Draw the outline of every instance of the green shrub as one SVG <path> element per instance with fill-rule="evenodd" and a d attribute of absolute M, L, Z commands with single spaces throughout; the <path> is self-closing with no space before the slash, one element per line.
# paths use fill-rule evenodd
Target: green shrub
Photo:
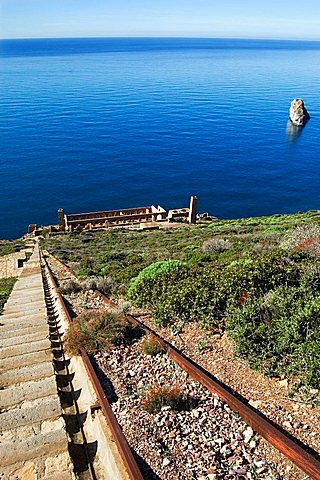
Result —
<path fill-rule="evenodd" d="M 297 375 L 303 378 L 305 382 L 317 388 L 319 387 L 320 354 L 319 346 L 320 336 L 320 326 L 319 322 L 320 310 L 320 295 L 314 296 L 312 291 L 301 287 L 291 287 L 281 286 L 259 297 L 247 297 L 228 313 L 227 328 L 228 333 L 235 343 L 236 352 L 243 358 L 247 359 L 252 367 L 261 369 L 271 375 Z"/>
<path fill-rule="evenodd" d="M 79 267 L 79 274 L 80 276 L 89 277 L 94 275 L 95 274 L 94 265 L 94 260 L 91 258 L 86 256 L 81 259 Z"/>
<path fill-rule="evenodd" d="M 173 324 L 178 320 L 185 322 L 190 320 L 199 322 L 203 327 L 224 329 L 225 318 L 229 310 L 236 305 L 239 298 L 247 291 L 252 295 L 261 295 L 280 285 L 298 284 L 301 273 L 301 268 L 299 262 L 300 256 L 294 253 L 284 258 L 282 254 L 277 251 L 262 255 L 255 259 L 245 259 L 233 262 L 225 267 L 209 265 L 199 269 L 195 266 L 187 271 L 187 275 L 172 279 L 161 276 L 157 279 L 157 295 L 153 295 L 149 290 L 149 297 L 153 297 L 153 309 L 152 313 L 156 323 L 162 326 Z M 146 280 L 143 286 L 152 288 Z"/>
<path fill-rule="evenodd" d="M 194 279 L 191 277 L 181 279 L 177 279 L 175 283 L 169 283 L 164 286 L 165 288 L 154 303 L 154 307 L 152 311 L 152 315 L 154 319 L 159 326 L 164 326 L 172 325 L 178 322 L 187 322 L 191 320 L 192 316 L 191 312 L 192 306 L 198 292 L 195 291 L 194 284 Z"/>
<path fill-rule="evenodd" d="M 320 329 L 318 325 L 316 329 L 309 331 L 305 338 L 301 338 L 301 342 L 297 346 L 295 353 L 294 373 L 296 373 L 304 380 L 305 385 L 319 389 L 320 387 Z"/>
<path fill-rule="evenodd" d="M 24 244 L 22 241 L 18 240 L 13 241 L 5 240 L 0 240 L 0 257 L 3 256 L 16 252 L 17 252 L 24 248 Z"/>
<path fill-rule="evenodd" d="M 273 234 L 277 234 L 282 232 L 283 228 L 278 226 L 272 226 L 263 230 L 263 233 L 266 234 L 272 235 Z"/>
<path fill-rule="evenodd" d="M 253 264 L 253 260 L 249 258 L 242 258 L 234 260 L 227 265 L 228 268 L 232 268 L 240 266 L 249 266 Z"/>
<path fill-rule="evenodd" d="M 306 289 L 310 289 L 314 292 L 320 292 L 320 263 L 318 262 L 311 262 L 313 263 L 308 264 L 310 263 L 305 264 L 301 270 L 300 286 Z"/>
<path fill-rule="evenodd" d="M 137 277 L 133 278 L 129 285 L 128 294 L 129 299 L 133 300 L 136 304 L 140 306 L 153 305 L 156 301 L 157 297 L 161 294 L 164 286 L 175 278 L 178 278 L 186 268 L 185 264 L 178 260 L 169 260 L 163 261 L 156 262 L 141 270 Z"/>

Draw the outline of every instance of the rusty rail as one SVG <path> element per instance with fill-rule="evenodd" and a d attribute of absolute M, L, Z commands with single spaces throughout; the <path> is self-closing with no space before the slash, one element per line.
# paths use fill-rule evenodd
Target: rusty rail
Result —
<path fill-rule="evenodd" d="M 88 355 L 84 349 L 81 349 L 81 356 L 86 370 L 96 394 L 99 404 L 108 424 L 128 474 L 131 480 L 143 480 L 143 477 L 121 428 L 113 412 L 109 402 L 105 394 Z M 47 271 L 53 286 L 54 293 L 62 309 L 64 315 L 69 325 L 72 321 L 69 312 L 57 287 L 57 285 L 47 261 L 43 258 Z"/>
<path fill-rule="evenodd" d="M 114 414 L 107 398 L 100 383 L 87 353 L 85 350 L 81 350 L 81 355 L 87 372 L 95 391 L 103 413 L 107 420 L 111 431 L 115 440 L 118 449 L 120 453 L 129 475 L 132 480 L 143 480 L 141 472 L 135 460 L 128 443 Z"/>
<path fill-rule="evenodd" d="M 173 346 L 154 331 L 132 315 L 126 317 L 134 324 L 139 326 L 146 332 L 157 339 L 163 345 L 171 359 L 175 361 L 184 370 L 196 380 L 204 386 L 211 392 L 217 395 L 242 417 L 244 421 L 248 424 L 259 434 L 303 471 L 316 480 L 320 480 L 320 461 L 319 454 L 305 445 L 299 440 L 295 438 L 256 409 L 250 406 L 246 400 L 227 386 L 218 380 L 209 372 L 202 367 L 198 365 Z M 100 296 L 103 301 L 113 307 L 117 305 L 106 296 L 97 290 L 94 295 Z M 75 276 L 74 272 L 60 260 L 57 257 L 53 256 L 63 267 Z"/>

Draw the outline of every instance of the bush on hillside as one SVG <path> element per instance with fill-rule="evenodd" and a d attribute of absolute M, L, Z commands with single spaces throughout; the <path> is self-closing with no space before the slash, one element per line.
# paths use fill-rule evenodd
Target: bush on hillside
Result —
<path fill-rule="evenodd" d="M 168 284 L 173 283 L 186 273 L 188 267 L 184 263 L 178 260 L 168 260 L 166 261 L 158 261 L 141 270 L 137 277 L 133 278 L 129 285 L 128 294 L 129 299 L 134 301 L 136 305 L 141 306 L 154 305 L 161 294 Z"/>
<path fill-rule="evenodd" d="M 213 222 L 209 227 L 199 226 L 137 233 L 126 230 L 115 230 L 94 233 L 90 242 L 83 244 L 79 235 L 66 235 L 45 241 L 73 263 L 75 268 L 84 276 L 101 275 L 110 277 L 120 285 L 116 292 L 119 298 L 126 295 L 129 283 L 132 302 L 140 306 L 151 307 L 151 312 L 157 324 L 171 326 L 175 331 L 187 321 L 195 321 L 208 331 L 223 330 L 227 327 L 242 355 L 255 367 L 274 375 L 282 374 L 300 376 L 306 384 L 317 385 L 319 341 L 319 333 L 313 321 L 319 316 L 315 306 L 320 293 L 320 227 L 319 222 L 320 212 L 290 215 Z M 228 239 L 233 245 L 231 249 L 204 253 L 203 246 L 207 241 Z M 166 267 L 172 263 L 167 258 L 176 259 L 175 267 Z M 309 331 L 303 330 L 305 324 Z M 145 273 L 141 272 L 148 266 Z"/>
<path fill-rule="evenodd" d="M 115 291 L 118 285 L 117 284 L 111 277 L 101 276 L 94 276 L 87 278 L 85 283 L 87 288 L 93 290 L 98 290 L 102 293 L 106 295 L 109 295 Z"/>
<path fill-rule="evenodd" d="M 293 249 L 304 243 L 310 241 L 308 240 L 320 239 L 320 229 L 319 225 L 314 224 L 305 225 L 299 226 L 291 230 L 285 235 L 283 240 L 281 243 L 281 247 L 285 249 Z"/>
<path fill-rule="evenodd" d="M 62 295 L 69 295 L 74 293 L 78 293 L 83 290 L 83 289 L 82 285 L 78 282 L 73 280 L 71 280 L 60 286 L 59 290 Z"/>
<path fill-rule="evenodd" d="M 125 339 L 129 324 L 122 318 L 112 313 L 98 310 L 90 310 L 81 314 L 73 321 L 65 335 L 64 341 L 64 345 L 67 353 L 77 356 L 82 348 L 89 352 L 106 351 L 110 350 L 112 346 L 121 344 Z"/>
<path fill-rule="evenodd" d="M 312 290 L 315 294 L 320 291 L 320 264 L 319 260 L 311 263 L 307 263 L 302 270 L 300 281 L 300 286 L 303 288 Z"/>
<path fill-rule="evenodd" d="M 203 242 L 202 249 L 203 253 L 208 254 L 215 253 L 219 253 L 224 251 L 229 250 L 233 247 L 233 243 L 226 239 L 220 238 L 213 238 Z"/>
<path fill-rule="evenodd" d="M 293 287 L 281 286 L 259 297 L 247 297 L 229 312 L 227 323 L 227 331 L 235 343 L 236 352 L 243 358 L 247 359 L 253 368 L 261 369 L 271 375 L 297 375 L 310 385 L 319 388 L 320 384 L 320 326 L 319 322 L 320 310 L 320 297 L 319 293 L 315 295 L 312 291 L 301 287 Z"/>
<path fill-rule="evenodd" d="M 148 335 L 143 342 L 142 347 L 144 353 L 149 356 L 155 356 L 159 354 L 160 353 L 164 353 L 165 349 L 160 341 L 156 338 L 154 336 Z"/>
<path fill-rule="evenodd" d="M 276 251 L 268 253 L 254 259 L 247 259 L 232 262 L 225 268 L 208 265 L 200 271 L 195 267 L 189 270 L 187 276 L 176 278 L 174 282 L 170 282 L 168 278 L 159 276 L 156 288 L 158 296 L 153 294 L 152 285 L 148 285 L 151 290 L 149 294 L 154 300 L 152 313 L 156 323 L 162 326 L 173 324 L 177 321 L 196 321 L 206 328 L 213 328 L 224 329 L 226 316 L 229 310 L 233 308 L 244 294 L 249 294 L 253 296 L 259 296 L 271 289 L 281 285 L 298 285 L 301 274 L 301 268 L 299 262 L 301 255 L 296 253 L 284 257 L 281 252 Z"/>

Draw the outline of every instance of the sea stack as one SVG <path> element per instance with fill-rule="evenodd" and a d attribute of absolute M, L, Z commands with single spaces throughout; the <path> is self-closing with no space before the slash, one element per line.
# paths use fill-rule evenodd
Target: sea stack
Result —
<path fill-rule="evenodd" d="M 304 105 L 304 103 L 302 99 L 294 99 L 291 104 L 290 109 L 290 119 L 293 124 L 299 126 L 304 126 L 310 118 L 310 116 Z"/>

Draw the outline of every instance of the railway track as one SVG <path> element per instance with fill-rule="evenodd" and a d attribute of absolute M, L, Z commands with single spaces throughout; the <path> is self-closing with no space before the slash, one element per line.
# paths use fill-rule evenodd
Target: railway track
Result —
<path fill-rule="evenodd" d="M 85 471 L 85 477 L 94 480 L 106 479 L 142 480 L 142 475 L 119 425 L 114 415 L 86 352 L 82 349 L 80 357 L 68 357 L 63 350 L 63 334 L 72 320 L 64 303 L 48 265 L 43 261 L 43 274 L 49 318 L 55 333 L 59 351 L 54 360 L 59 378 L 58 385 L 70 436 L 73 442 L 71 452 L 75 468 L 81 479 Z"/>
<path fill-rule="evenodd" d="M 244 421 L 278 450 L 282 453 L 311 478 L 320 480 L 320 466 L 319 455 L 266 417 L 256 409 L 250 406 L 246 400 L 219 381 L 211 374 L 190 359 L 142 322 L 133 316 L 129 316 L 131 324 L 137 325 L 149 335 L 157 339 L 163 346 L 171 359 L 175 361 L 186 373 L 199 382 L 212 393 L 216 394 L 225 402 L 230 406 L 232 410 L 238 413 Z M 64 270 L 66 275 L 70 279 L 76 278 L 73 271 L 57 258 L 52 257 L 58 262 Z M 94 294 L 112 308 L 117 307 L 111 300 L 99 292 Z"/>

